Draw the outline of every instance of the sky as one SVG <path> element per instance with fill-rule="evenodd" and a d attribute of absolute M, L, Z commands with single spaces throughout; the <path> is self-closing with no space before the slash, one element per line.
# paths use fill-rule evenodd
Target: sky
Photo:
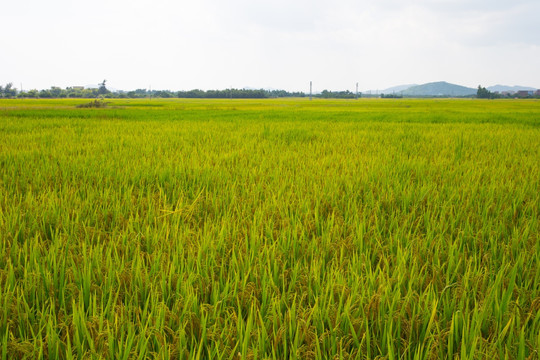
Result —
<path fill-rule="evenodd" d="M 171 90 L 245 88 L 270 88 L 307 92 L 312 80 L 314 90 L 354 90 L 357 82 L 360 90 L 388 88 L 395 85 L 444 81 L 472 87 L 500 84 L 540 87 L 540 0 L 325 0 L 200 0 L 194 1 L 174 0 L 48 0 L 0 1 L 0 23 L 3 27 L 0 43 L 0 85 L 11 82 L 25 90 L 97 84 L 106 78 L 108 87 L 126 90 L 153 88 Z"/>

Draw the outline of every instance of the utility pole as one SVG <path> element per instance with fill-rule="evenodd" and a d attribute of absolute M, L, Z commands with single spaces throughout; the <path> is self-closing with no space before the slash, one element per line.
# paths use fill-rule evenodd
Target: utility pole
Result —
<path fill-rule="evenodd" d="M 356 84 L 356 100 L 358 100 L 358 81 Z"/>
<path fill-rule="evenodd" d="M 312 81 L 310 81 L 310 97 L 309 98 L 311 102 L 312 99 Z"/>

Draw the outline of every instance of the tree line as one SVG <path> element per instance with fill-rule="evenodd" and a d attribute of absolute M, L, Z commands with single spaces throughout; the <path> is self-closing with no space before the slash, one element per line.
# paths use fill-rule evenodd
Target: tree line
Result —
<path fill-rule="evenodd" d="M 307 97 L 310 95 L 303 92 L 291 92 L 284 90 L 246 89 L 204 90 L 196 89 L 185 91 L 156 90 L 140 89 L 129 91 L 118 91 L 112 92 L 106 88 L 106 79 L 96 88 L 68 87 L 64 89 L 59 87 L 54 86 L 49 89 L 21 91 L 14 87 L 12 82 L 2 86 L 0 84 L 0 98 L 95 98 L 99 97 L 110 98 L 205 98 L 224 99 L 228 98 L 241 99 L 284 98 L 282 97 Z M 332 91 L 324 90 L 320 93 L 311 95 L 315 98 L 336 99 L 353 99 L 358 97 L 362 97 L 362 93 L 356 94 L 348 90 L 344 91 Z M 507 97 L 514 97 L 519 95 L 514 94 L 510 95 L 504 95 L 492 92 L 481 86 L 478 86 L 476 97 L 486 99 L 493 99 Z M 390 98 L 401 98 L 402 96 L 391 94 L 382 94 L 377 97 Z M 526 97 L 533 97 L 537 98 L 540 97 L 537 94 Z"/>
<path fill-rule="evenodd" d="M 59 87 L 54 86 L 49 89 L 20 91 L 14 87 L 12 83 L 9 83 L 4 86 L 0 86 L 0 98 L 95 98 L 99 97 L 108 98 L 202 98 L 225 99 L 229 98 L 238 99 L 253 99 L 272 98 L 295 97 L 307 97 L 310 95 L 303 92 L 291 92 L 284 90 L 248 89 L 203 90 L 198 89 L 177 91 L 138 89 L 130 91 L 111 91 L 106 88 L 106 79 L 96 88 L 68 87 L 64 89 Z M 356 98 L 356 94 L 349 91 L 333 91 L 323 90 L 321 93 L 313 94 L 312 97 L 317 98 L 331 98 L 352 99 Z"/>

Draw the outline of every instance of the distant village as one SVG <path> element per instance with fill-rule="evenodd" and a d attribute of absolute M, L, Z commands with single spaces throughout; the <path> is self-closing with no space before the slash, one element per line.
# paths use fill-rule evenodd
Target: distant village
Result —
<path fill-rule="evenodd" d="M 494 94 L 500 95 L 502 97 L 516 97 L 520 98 L 535 97 L 540 97 L 540 89 L 536 90 L 529 90 L 509 91 L 504 91 L 500 92 L 498 91 L 494 91 Z"/>

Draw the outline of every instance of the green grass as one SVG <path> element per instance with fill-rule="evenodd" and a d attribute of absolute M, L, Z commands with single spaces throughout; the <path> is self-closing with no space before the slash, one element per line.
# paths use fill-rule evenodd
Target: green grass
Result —
<path fill-rule="evenodd" d="M 305 100 L 152 100 L 113 100 L 105 109 L 77 109 L 84 100 L 0 100 L 0 358 L 238 359 L 333 358 L 372 359 L 539 359 L 540 339 L 540 101 L 408 100 L 311 101 Z"/>

